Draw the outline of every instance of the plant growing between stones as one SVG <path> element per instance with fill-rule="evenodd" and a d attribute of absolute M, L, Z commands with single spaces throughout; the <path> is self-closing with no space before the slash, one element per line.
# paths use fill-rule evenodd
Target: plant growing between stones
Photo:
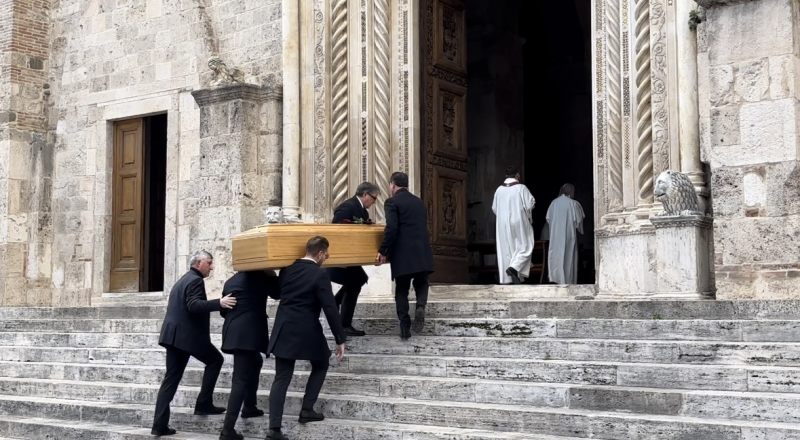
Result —
<path fill-rule="evenodd" d="M 688 23 L 690 30 L 694 31 L 696 30 L 698 25 L 703 22 L 703 19 L 696 9 L 689 12 L 689 19 Z"/>
<path fill-rule="evenodd" d="M 656 313 L 652 315 L 652 319 L 655 320 L 660 320 L 662 319 L 660 314 Z"/>

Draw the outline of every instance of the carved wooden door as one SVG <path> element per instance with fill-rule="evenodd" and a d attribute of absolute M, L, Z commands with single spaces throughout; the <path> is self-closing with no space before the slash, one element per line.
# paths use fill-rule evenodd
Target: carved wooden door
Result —
<path fill-rule="evenodd" d="M 424 94 L 422 113 L 424 120 L 424 133 L 421 150 L 423 167 L 422 184 L 422 197 L 428 209 L 428 226 L 437 271 L 430 277 L 432 282 L 468 283 L 466 185 L 467 172 L 466 113 L 467 74 L 465 9 L 462 0 L 422 0 L 422 26 L 424 71 L 422 77 Z"/>
<path fill-rule="evenodd" d="M 143 269 L 143 219 L 144 159 L 144 124 L 142 119 L 135 119 L 115 123 L 113 160 L 112 219 L 112 251 L 110 281 L 111 292 L 139 292 L 141 274 Z"/>

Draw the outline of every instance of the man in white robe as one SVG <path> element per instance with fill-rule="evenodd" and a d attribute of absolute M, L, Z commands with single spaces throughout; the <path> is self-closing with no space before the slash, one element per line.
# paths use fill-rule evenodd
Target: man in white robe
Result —
<path fill-rule="evenodd" d="M 549 229 L 548 273 L 550 281 L 559 284 L 576 284 L 578 263 L 577 232 L 583 234 L 583 220 L 585 216 L 580 203 L 574 200 L 574 187 L 570 184 L 566 184 L 561 187 L 559 195 L 549 206 L 546 217 Z"/>
<path fill-rule="evenodd" d="M 520 175 L 517 167 L 506 168 L 506 178 L 504 182 L 495 192 L 492 209 L 496 216 L 496 234 L 497 260 L 501 284 L 521 284 L 522 280 L 529 276 L 532 255 L 535 240 L 531 219 L 531 212 L 535 205 L 535 200 L 527 187 L 519 182 Z"/>

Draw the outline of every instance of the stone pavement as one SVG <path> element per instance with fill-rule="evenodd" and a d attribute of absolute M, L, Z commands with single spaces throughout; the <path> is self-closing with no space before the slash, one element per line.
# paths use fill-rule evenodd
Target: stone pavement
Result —
<path fill-rule="evenodd" d="M 323 422 L 300 426 L 296 421 L 308 365 L 301 362 L 289 392 L 285 421 L 291 439 L 396 440 L 443 439 L 690 439 L 787 440 L 800 438 L 800 301 L 706 301 L 682 302 L 543 301 L 512 300 L 445 300 L 430 302 L 425 332 L 405 342 L 398 339 L 392 302 L 380 300 L 360 303 L 355 325 L 366 330 L 369 336 L 351 339 L 345 361 L 333 361 L 318 407 L 329 417 Z M 61 309 L 41 308 L 0 309 L 0 439 L 148 439 L 155 399 L 164 370 L 164 350 L 155 344 L 165 306 L 155 296 L 152 301 L 120 306 L 109 300 L 102 307 Z M 223 416 L 199 417 L 190 413 L 202 376 L 202 365 L 192 360 L 174 402 L 172 424 L 184 439 L 217 439 Z M 218 405 L 226 405 L 231 379 L 231 358 L 227 357 L 214 399 Z M 264 438 L 267 418 L 240 420 L 237 428 L 250 438 Z M 274 373 L 272 360 L 264 362 L 258 404 L 266 411 L 268 392 Z M 219 344 L 222 319 L 212 318 L 212 340 Z"/>

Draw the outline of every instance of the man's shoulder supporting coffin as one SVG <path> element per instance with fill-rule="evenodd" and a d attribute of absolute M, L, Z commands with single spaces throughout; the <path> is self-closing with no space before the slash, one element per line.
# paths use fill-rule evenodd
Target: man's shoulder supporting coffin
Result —
<path fill-rule="evenodd" d="M 373 265 L 383 238 L 384 225 L 291 223 L 293 224 L 270 224 L 257 227 L 234 236 L 232 240 L 232 251 L 233 269 L 237 271 L 280 269 L 288 266 L 305 255 L 305 247 L 308 240 L 315 236 L 325 237 L 329 242 L 329 259 L 324 263 L 324 267 L 337 267 Z"/>

